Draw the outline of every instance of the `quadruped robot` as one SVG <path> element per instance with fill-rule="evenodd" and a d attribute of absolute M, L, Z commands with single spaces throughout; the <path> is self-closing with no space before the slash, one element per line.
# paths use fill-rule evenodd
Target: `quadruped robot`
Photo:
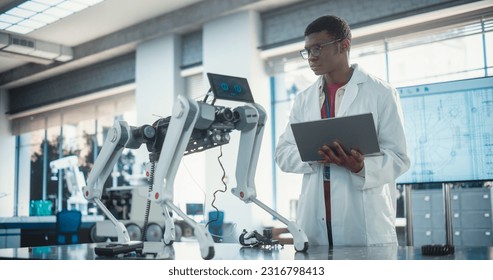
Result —
<path fill-rule="evenodd" d="M 165 245 L 172 245 L 175 239 L 175 226 L 169 211 L 174 212 L 193 228 L 200 247 L 202 259 L 212 259 L 214 255 L 214 241 L 205 226 L 194 221 L 173 203 L 174 179 L 183 156 L 229 143 L 231 131 L 236 130 L 241 132 L 236 169 L 236 187 L 230 191 L 245 203 L 254 203 L 286 225 L 293 238 L 295 251 L 306 251 L 308 247 L 308 240 L 306 235 L 296 223 L 288 220 L 256 198 L 255 175 L 266 118 L 266 112 L 262 107 L 254 102 L 247 80 L 243 78 L 207 73 L 211 88 L 209 92 L 214 95 L 211 104 L 207 103 L 208 95 L 200 102 L 180 95 L 175 99 L 171 116 L 157 120 L 153 125 L 145 125 L 138 127 L 129 126 L 125 121 L 117 121 L 109 132 L 87 181 L 87 186 L 83 188 L 83 194 L 87 200 L 96 204 L 113 224 L 117 232 L 118 240 L 95 248 L 95 254 L 109 256 L 141 250 L 144 246 L 142 241 L 131 241 L 125 226 L 114 217 L 101 201 L 104 183 L 116 163 L 124 148 L 137 149 L 144 143 L 148 149 L 151 166 L 150 186 L 147 199 L 161 206 L 163 210 L 165 226 L 163 241 Z M 214 105 L 216 99 L 244 102 L 244 105 L 232 109 L 228 107 Z"/>

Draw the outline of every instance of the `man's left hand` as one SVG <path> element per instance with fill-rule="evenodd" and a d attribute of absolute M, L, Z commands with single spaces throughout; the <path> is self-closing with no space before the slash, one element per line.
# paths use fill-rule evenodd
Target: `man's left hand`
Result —
<path fill-rule="evenodd" d="M 363 169 L 364 165 L 364 157 L 359 151 L 355 149 L 351 149 L 350 154 L 347 154 L 344 150 L 341 144 L 335 141 L 332 147 L 330 147 L 327 144 L 322 146 L 318 153 L 323 156 L 324 160 L 318 161 L 321 163 L 332 163 L 346 168 L 352 172 L 357 173 Z"/>

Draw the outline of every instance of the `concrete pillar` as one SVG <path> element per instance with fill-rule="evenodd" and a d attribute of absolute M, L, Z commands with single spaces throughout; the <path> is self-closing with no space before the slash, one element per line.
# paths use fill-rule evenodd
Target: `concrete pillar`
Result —
<path fill-rule="evenodd" d="M 2 161 L 0 169 L 0 178 L 2 178 L 2 182 L 0 185 L 0 217 L 12 217 L 14 214 L 14 201 L 15 195 L 14 182 L 15 160 L 15 136 L 13 136 L 10 127 L 10 123 L 7 117 L 6 113 L 8 109 L 8 105 L 7 92 L 3 90 L 0 90 L 0 146 L 2 157 Z"/>
<path fill-rule="evenodd" d="M 137 120 L 139 124 L 151 124 L 160 117 L 165 117 L 170 115 L 174 98 L 177 94 L 183 94 L 184 85 L 180 76 L 179 63 L 180 54 L 179 49 L 179 36 L 171 35 L 142 43 L 137 47 L 136 58 L 136 102 Z"/>
<path fill-rule="evenodd" d="M 31 143 L 31 133 L 25 133 L 20 136 L 20 145 L 21 147 L 19 155 L 19 169 L 21 172 L 19 176 L 17 195 L 18 195 L 17 200 L 17 216 L 29 216 L 30 204 L 31 180 L 30 176 L 26 176 L 22 174 L 31 174 L 31 149 L 25 147 L 29 147 Z M 56 205 L 53 205 L 52 211 L 56 211 Z M 14 171 L 10 173 L 13 178 Z"/>
<path fill-rule="evenodd" d="M 183 94 L 184 84 L 179 74 L 180 43 L 179 36 L 174 35 L 170 35 L 142 43 L 137 47 L 136 56 L 136 101 L 137 123 L 129 125 L 140 126 L 146 124 L 152 125 L 155 121 L 162 117 L 166 117 L 171 115 L 172 105 L 177 94 Z M 135 190 L 134 192 L 132 210 L 131 216 L 132 220 L 144 218 L 145 203 L 145 198 L 138 199 Z M 140 149 L 136 151 L 136 162 L 135 171 L 139 172 L 142 164 L 149 161 L 148 153 L 144 144 Z M 160 209 L 153 205 L 151 209 L 151 218 L 164 224 Z M 145 195 L 147 189 L 141 190 L 141 195 Z"/>

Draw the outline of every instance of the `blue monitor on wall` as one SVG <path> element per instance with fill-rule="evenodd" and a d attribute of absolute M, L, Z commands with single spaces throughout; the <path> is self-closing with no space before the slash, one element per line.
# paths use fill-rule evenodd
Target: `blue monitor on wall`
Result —
<path fill-rule="evenodd" d="M 485 180 L 493 180 L 493 77 L 489 77 L 398 88 L 400 94 L 407 140 L 407 148 L 411 161 L 411 168 L 398 179 L 398 183 L 422 183 Z"/>

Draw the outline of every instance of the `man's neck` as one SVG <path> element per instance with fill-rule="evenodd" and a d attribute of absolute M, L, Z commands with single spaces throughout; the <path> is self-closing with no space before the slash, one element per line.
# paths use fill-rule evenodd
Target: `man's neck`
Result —
<path fill-rule="evenodd" d="M 326 81 L 329 85 L 332 84 L 345 84 L 349 81 L 351 77 L 353 72 L 353 68 L 348 65 L 347 67 L 344 67 L 344 69 L 325 74 L 324 76 Z"/>

